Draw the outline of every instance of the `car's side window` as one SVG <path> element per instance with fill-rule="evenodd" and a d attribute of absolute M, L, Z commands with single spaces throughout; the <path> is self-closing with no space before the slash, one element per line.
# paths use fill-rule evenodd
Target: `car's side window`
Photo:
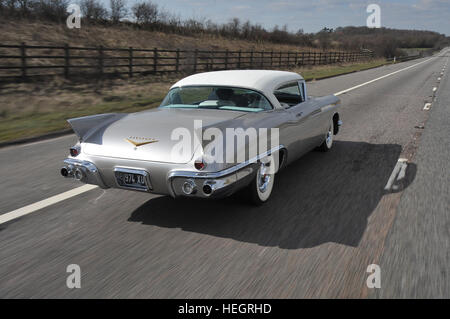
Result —
<path fill-rule="evenodd" d="M 274 94 L 277 99 L 282 105 L 285 104 L 292 106 L 296 105 L 304 101 L 304 95 L 302 95 L 299 85 L 299 84 L 296 80 L 295 82 L 291 82 L 282 86 L 278 88 L 274 91 Z"/>

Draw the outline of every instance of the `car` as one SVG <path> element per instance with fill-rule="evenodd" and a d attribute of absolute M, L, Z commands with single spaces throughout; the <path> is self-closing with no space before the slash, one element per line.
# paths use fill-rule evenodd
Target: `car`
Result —
<path fill-rule="evenodd" d="M 229 70 L 194 74 L 179 81 L 172 86 L 159 107 L 135 113 L 112 113 L 81 117 L 67 120 L 80 141 L 70 149 L 70 155 L 65 161 L 60 173 L 67 178 L 73 178 L 84 183 L 97 185 L 102 188 L 117 188 L 178 197 L 203 198 L 222 198 L 242 190 L 254 204 L 260 205 L 269 200 L 277 172 L 313 149 L 328 151 L 333 145 L 333 139 L 342 123 L 339 114 L 340 101 L 336 96 L 314 97 L 308 96 L 306 83 L 302 76 L 293 72 L 269 70 Z"/>

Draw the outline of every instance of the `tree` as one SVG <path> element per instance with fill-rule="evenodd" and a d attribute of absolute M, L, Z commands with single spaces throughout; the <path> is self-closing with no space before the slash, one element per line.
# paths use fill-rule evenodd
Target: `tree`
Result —
<path fill-rule="evenodd" d="M 127 8 L 124 0 L 110 0 L 110 2 L 111 12 L 110 17 L 113 23 L 117 23 L 128 14 L 128 10 Z"/>
<path fill-rule="evenodd" d="M 67 12 L 66 12 L 68 4 L 68 0 L 39 0 L 31 4 L 34 14 L 40 19 L 48 20 L 53 21 L 60 21 L 64 20 L 67 16 Z M 22 0 L 21 2 L 27 2 Z"/>
<path fill-rule="evenodd" d="M 80 7 L 83 15 L 86 19 L 91 20 L 102 20 L 106 19 L 107 15 L 107 11 L 101 3 L 97 0 L 82 0 L 81 3 Z"/>
<path fill-rule="evenodd" d="M 143 2 L 135 4 L 132 8 L 132 11 L 137 23 L 139 24 L 143 24 L 143 25 L 155 23 L 158 19 L 158 6 L 150 1 L 146 1 L 148 2 Z"/>

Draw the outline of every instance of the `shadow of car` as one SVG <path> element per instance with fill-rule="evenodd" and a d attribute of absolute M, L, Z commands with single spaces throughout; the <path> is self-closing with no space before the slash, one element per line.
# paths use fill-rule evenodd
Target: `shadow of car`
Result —
<path fill-rule="evenodd" d="M 372 144 L 363 142 L 335 141 L 334 148 L 326 154 L 315 152 L 311 152 L 287 167 L 276 175 L 275 185 L 271 200 L 259 208 L 247 205 L 240 194 L 218 201 L 183 199 L 175 200 L 166 196 L 154 198 L 146 202 L 131 214 L 129 221 L 169 228 L 179 228 L 186 231 L 233 239 L 239 241 L 253 243 L 263 246 L 276 246 L 286 249 L 311 248 L 329 242 L 337 243 L 354 247 L 358 246 L 366 228 L 368 218 L 377 206 L 380 200 L 387 192 L 384 188 L 397 162 L 402 149 L 398 144 Z M 406 175 L 397 191 L 406 188 L 415 177 L 417 167 L 413 164 L 408 164 Z"/>

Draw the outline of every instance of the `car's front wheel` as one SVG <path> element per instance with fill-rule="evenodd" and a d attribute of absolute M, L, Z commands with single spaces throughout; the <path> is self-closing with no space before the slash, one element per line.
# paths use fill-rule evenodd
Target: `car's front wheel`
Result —
<path fill-rule="evenodd" d="M 253 204 L 260 205 L 268 201 L 272 191 L 274 183 L 275 175 L 271 166 L 274 164 L 270 161 L 266 163 L 261 162 L 259 165 L 258 170 L 253 181 L 249 184 L 248 189 L 250 194 L 250 198 Z"/>

